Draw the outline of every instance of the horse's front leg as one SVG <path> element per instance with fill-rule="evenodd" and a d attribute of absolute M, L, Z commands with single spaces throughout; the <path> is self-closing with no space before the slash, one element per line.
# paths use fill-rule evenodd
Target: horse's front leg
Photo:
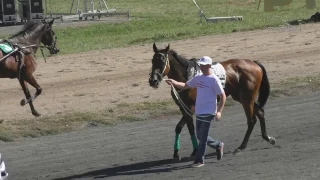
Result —
<path fill-rule="evenodd" d="M 190 156 L 191 158 L 195 158 L 198 147 L 198 142 L 197 138 L 195 134 L 195 128 L 193 120 L 193 118 L 189 116 L 185 117 L 187 118 L 187 125 L 191 139 L 193 147 L 193 151 L 191 155 Z"/>
<path fill-rule="evenodd" d="M 180 148 L 180 136 L 182 129 L 186 123 L 185 118 L 184 120 L 184 115 L 176 126 L 175 131 L 176 135 L 175 136 L 174 151 L 173 158 L 178 160 L 179 162 L 180 158 L 179 152 Z"/>
<path fill-rule="evenodd" d="M 19 82 L 25 94 L 26 98 L 21 100 L 20 105 L 23 106 L 27 104 L 29 104 L 31 110 L 33 115 L 36 116 L 40 116 L 41 114 L 36 111 L 33 105 L 33 101 L 35 100 L 37 96 L 41 94 L 42 90 L 41 88 L 36 81 L 32 75 L 29 75 L 24 78 L 20 78 Z M 27 82 L 36 89 L 36 93 L 32 96 L 31 97 L 28 87 L 27 89 L 27 85 L 26 81 Z"/>

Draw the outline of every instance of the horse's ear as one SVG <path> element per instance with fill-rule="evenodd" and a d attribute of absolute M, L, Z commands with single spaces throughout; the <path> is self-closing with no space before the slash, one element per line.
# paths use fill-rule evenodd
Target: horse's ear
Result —
<path fill-rule="evenodd" d="M 155 53 L 159 52 L 158 47 L 157 49 L 155 42 L 153 45 L 153 49 Z"/>
<path fill-rule="evenodd" d="M 165 50 L 167 53 L 170 49 L 170 45 L 169 43 Z"/>
<path fill-rule="evenodd" d="M 50 25 L 51 27 L 53 23 L 55 19 L 54 19 L 52 20 L 48 23 Z"/>

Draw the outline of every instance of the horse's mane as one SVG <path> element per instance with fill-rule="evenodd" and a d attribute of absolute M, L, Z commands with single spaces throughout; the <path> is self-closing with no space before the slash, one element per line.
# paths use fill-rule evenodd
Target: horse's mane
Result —
<path fill-rule="evenodd" d="M 180 55 L 178 55 L 178 54 L 175 50 L 171 49 L 170 48 L 169 52 L 179 63 L 185 67 L 186 67 L 194 66 L 196 60 L 197 60 L 196 58 L 188 59 Z"/>
<path fill-rule="evenodd" d="M 22 30 L 21 30 L 15 34 L 8 38 L 10 39 L 23 35 L 28 32 L 35 29 L 37 27 L 41 24 L 43 23 L 40 21 L 36 21 L 33 20 L 26 22 L 23 26 Z"/>

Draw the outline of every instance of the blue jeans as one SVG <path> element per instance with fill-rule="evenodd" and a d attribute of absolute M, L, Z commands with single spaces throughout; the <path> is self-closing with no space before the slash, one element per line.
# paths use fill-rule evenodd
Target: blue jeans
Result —
<path fill-rule="evenodd" d="M 215 115 L 209 114 L 199 114 L 201 115 L 196 115 L 196 131 L 197 137 L 199 141 L 199 146 L 196 154 L 196 158 L 195 163 L 204 163 L 204 157 L 206 150 L 206 145 L 207 145 L 215 149 L 220 148 L 220 146 L 221 142 L 216 140 L 215 140 L 208 135 L 209 133 L 211 122 L 214 119 Z"/>

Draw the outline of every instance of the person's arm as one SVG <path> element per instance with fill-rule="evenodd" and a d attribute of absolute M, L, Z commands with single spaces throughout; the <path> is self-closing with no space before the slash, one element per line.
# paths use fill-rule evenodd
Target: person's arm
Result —
<path fill-rule="evenodd" d="M 223 109 L 226 101 L 226 97 L 225 93 L 223 93 L 219 95 L 220 97 L 220 102 L 217 108 L 216 119 L 219 120 L 221 119 Z"/>
<path fill-rule="evenodd" d="M 167 79 L 166 82 L 167 84 L 171 85 L 171 84 L 176 87 L 180 89 L 186 89 L 191 88 L 186 84 L 188 83 L 180 82 L 176 81 L 172 79 Z"/>

